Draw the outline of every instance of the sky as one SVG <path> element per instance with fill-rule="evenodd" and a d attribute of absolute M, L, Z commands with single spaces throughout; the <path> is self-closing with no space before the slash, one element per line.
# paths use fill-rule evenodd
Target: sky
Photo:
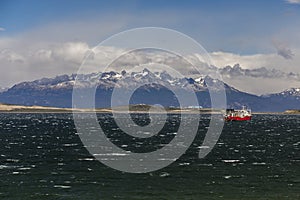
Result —
<path fill-rule="evenodd" d="M 194 39 L 204 47 L 209 54 L 215 67 L 222 73 L 224 81 L 243 91 L 259 94 L 278 92 L 291 87 L 300 87 L 300 0 L 270 0 L 262 1 L 258 0 L 246 1 L 242 0 L 186 1 L 96 1 L 60 0 L 44 1 L 0 0 L 0 87 L 10 87 L 19 82 L 32 80 L 44 77 L 50 77 L 62 74 L 76 73 L 86 53 L 102 41 L 117 33 L 134 28 L 147 27 L 162 27 L 172 29 L 185 34 Z M 104 49 L 103 55 L 112 54 L 121 51 L 116 47 L 109 47 Z"/>

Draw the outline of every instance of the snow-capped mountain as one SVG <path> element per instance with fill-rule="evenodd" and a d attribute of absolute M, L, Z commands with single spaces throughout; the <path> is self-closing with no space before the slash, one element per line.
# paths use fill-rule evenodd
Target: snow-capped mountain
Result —
<path fill-rule="evenodd" d="M 165 71 L 159 72 L 152 72 L 146 68 L 141 71 L 135 72 L 128 72 L 124 71 L 118 72 L 113 71 L 101 73 L 63 75 L 52 78 L 44 78 L 29 82 L 23 82 L 15 85 L 4 92 L 0 93 L 0 102 L 27 105 L 38 105 L 64 107 L 71 107 L 72 97 L 72 92 L 73 88 L 85 90 L 91 88 L 97 88 L 96 96 L 98 95 L 97 107 L 110 107 L 110 98 L 113 88 L 121 88 L 125 91 L 130 88 L 134 88 L 137 86 L 142 86 L 135 94 L 136 98 L 130 103 L 151 103 L 155 100 L 160 99 L 160 103 L 166 106 L 177 106 L 179 102 L 171 100 L 174 95 L 169 89 L 174 90 L 179 89 L 199 91 L 206 91 L 207 89 L 205 81 L 205 77 L 199 77 L 195 79 L 183 77 L 174 77 Z"/>
<path fill-rule="evenodd" d="M 11 88 L 7 90 L 10 92 L 14 90 L 22 90 L 26 89 L 43 90 L 55 89 L 59 90 L 68 89 L 72 89 L 73 87 L 82 88 L 99 87 L 109 89 L 107 88 L 122 87 L 127 88 L 133 86 L 144 84 L 148 84 L 155 83 L 158 85 L 175 88 L 187 88 L 188 85 L 197 91 L 205 90 L 206 88 L 205 77 L 199 77 L 195 79 L 186 77 L 180 78 L 173 77 L 165 71 L 161 72 L 151 72 L 146 68 L 139 72 L 133 72 L 129 73 L 125 71 L 125 70 L 119 73 L 114 71 L 101 73 L 82 74 L 78 75 L 73 74 L 69 76 L 67 75 L 56 76 L 55 78 L 44 78 L 30 82 L 23 82 L 15 85 Z"/>
<path fill-rule="evenodd" d="M 180 106 L 177 101 L 176 97 L 172 91 L 179 90 L 193 90 L 196 94 L 199 104 L 203 107 L 210 107 L 210 98 L 208 89 L 218 92 L 220 88 L 224 87 L 226 92 L 228 107 L 232 107 L 237 108 L 243 105 L 247 105 L 255 111 L 283 111 L 287 109 L 299 109 L 300 105 L 300 88 L 293 88 L 277 94 L 273 94 L 266 96 L 258 96 L 242 92 L 226 84 L 219 80 L 206 76 L 200 76 L 195 78 L 187 77 L 175 77 L 165 71 L 159 72 L 152 72 L 146 69 L 136 72 L 128 72 L 124 71 L 118 72 L 113 71 L 101 73 L 63 75 L 52 78 L 44 78 L 29 82 L 23 82 L 15 85 L 6 91 L 0 92 L 0 102 L 6 103 L 26 105 L 34 105 L 64 107 L 72 107 L 72 92 L 74 87 L 80 90 L 85 90 L 91 88 L 96 88 L 96 107 L 110 107 L 111 97 L 113 88 L 121 88 L 125 93 L 127 89 L 142 85 L 134 93 L 131 99 L 131 104 L 145 103 L 146 104 L 160 104 L 164 106 Z"/>
<path fill-rule="evenodd" d="M 300 99 L 300 88 L 291 88 L 289 89 L 288 89 L 278 93 L 269 94 L 261 95 L 264 97 L 274 97 L 289 98 L 293 98 Z"/>
<path fill-rule="evenodd" d="M 300 88 L 292 88 L 290 89 L 289 89 L 277 94 L 272 94 L 275 95 L 279 95 L 285 97 L 294 97 L 298 99 L 300 99 Z"/>
<path fill-rule="evenodd" d="M 270 94 L 262 96 L 263 97 L 269 100 L 269 103 L 272 105 L 278 105 L 279 108 L 285 108 L 285 110 L 291 110 L 295 109 L 299 110 L 300 108 L 300 88 L 292 88 L 288 89 L 278 93 Z"/>
<path fill-rule="evenodd" d="M 101 73 L 83 74 L 78 75 L 73 74 L 69 76 L 67 75 L 56 76 L 55 78 L 44 78 L 30 82 L 23 82 L 15 85 L 8 90 L 17 89 L 24 89 L 28 88 L 43 89 L 63 89 L 70 88 L 74 86 L 81 88 L 96 86 L 101 86 L 105 85 L 108 87 L 127 87 L 138 83 L 142 83 L 146 84 L 155 82 L 162 85 L 166 85 L 178 87 L 186 87 L 187 84 L 194 85 L 196 89 L 204 89 L 205 85 L 204 77 L 200 77 L 196 79 L 188 78 L 175 78 L 173 77 L 165 71 L 152 73 L 146 68 L 140 72 L 135 72 L 127 73 L 125 70 L 119 73 L 114 71 Z M 77 81 L 75 86 L 76 76 L 77 76 Z M 119 85 L 122 83 L 123 85 Z"/>

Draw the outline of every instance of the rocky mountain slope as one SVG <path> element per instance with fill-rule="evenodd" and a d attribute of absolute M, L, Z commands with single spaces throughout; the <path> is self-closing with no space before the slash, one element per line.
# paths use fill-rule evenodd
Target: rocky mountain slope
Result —
<path fill-rule="evenodd" d="M 240 91 L 218 80 L 210 78 L 209 76 L 201 76 L 197 78 L 183 77 L 175 77 L 166 72 L 152 72 L 147 69 L 137 72 L 115 72 L 95 73 L 78 75 L 76 80 L 76 75 L 63 75 L 52 78 L 44 78 L 29 82 L 23 82 L 15 85 L 7 90 L 0 92 L 0 102 L 23 105 L 31 105 L 46 106 L 63 107 L 67 108 L 72 107 L 72 92 L 74 87 L 79 90 L 87 90 L 92 88 L 96 88 L 96 107 L 111 107 L 111 96 L 114 88 L 118 88 L 125 92 L 134 87 L 140 86 L 133 94 L 130 100 L 129 104 L 160 104 L 167 107 L 173 106 L 176 107 L 180 106 L 176 97 L 173 91 L 193 90 L 196 94 L 200 106 L 205 107 L 210 107 L 210 98 L 208 89 L 208 85 L 214 85 L 210 89 L 218 93 L 219 88 L 214 86 L 224 85 L 227 98 L 227 104 L 229 108 L 238 108 L 243 105 L 249 106 L 253 111 L 274 111 L 278 112 L 290 109 L 300 109 L 300 88 L 294 88 L 275 94 L 259 96 Z"/>

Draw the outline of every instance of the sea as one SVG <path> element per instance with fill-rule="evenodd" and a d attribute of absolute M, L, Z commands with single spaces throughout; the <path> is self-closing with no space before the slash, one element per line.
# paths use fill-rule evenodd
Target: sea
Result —
<path fill-rule="evenodd" d="M 300 198 L 300 115 L 254 115 L 252 121 L 236 122 L 226 122 L 219 139 L 213 149 L 206 157 L 198 159 L 199 150 L 209 126 L 210 116 L 206 115 L 201 116 L 197 134 L 193 142 L 183 155 L 167 167 L 152 172 L 136 174 L 119 171 L 105 165 L 94 158 L 84 146 L 74 124 L 73 115 L 69 113 L 2 113 L 0 117 L 0 199 L 39 199 L 81 199 L 145 199 L 149 200 L 200 199 L 256 200 L 277 199 L 288 199 L 295 200 Z M 180 117 L 175 114 L 170 114 L 161 134 L 153 136 L 153 140 L 135 140 L 121 133 L 110 114 L 98 114 L 99 123 L 109 138 L 117 145 L 139 153 L 143 153 L 161 148 L 173 139 L 180 122 Z M 143 114 L 131 115 L 138 124 L 148 123 L 149 119 Z M 195 116 L 189 115 L 191 122 Z"/>

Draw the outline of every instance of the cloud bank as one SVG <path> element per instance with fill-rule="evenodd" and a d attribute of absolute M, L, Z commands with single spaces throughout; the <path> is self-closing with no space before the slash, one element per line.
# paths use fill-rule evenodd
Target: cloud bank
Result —
<path fill-rule="evenodd" d="M 280 79 L 291 80 L 295 80 L 300 82 L 300 74 L 291 72 L 287 73 L 280 70 L 272 69 L 268 69 L 264 67 L 257 68 L 253 69 L 244 69 L 238 64 L 237 64 L 232 67 L 231 66 L 227 66 L 223 68 L 219 69 L 220 73 L 225 76 L 232 77 L 246 77 L 244 76 L 255 78 L 261 78 Z"/>
<path fill-rule="evenodd" d="M 289 48 L 287 44 L 285 44 L 282 42 L 277 41 L 273 41 L 273 43 L 277 51 L 277 54 L 281 56 L 286 59 L 293 59 L 294 55 L 295 56 L 291 49 Z"/>

